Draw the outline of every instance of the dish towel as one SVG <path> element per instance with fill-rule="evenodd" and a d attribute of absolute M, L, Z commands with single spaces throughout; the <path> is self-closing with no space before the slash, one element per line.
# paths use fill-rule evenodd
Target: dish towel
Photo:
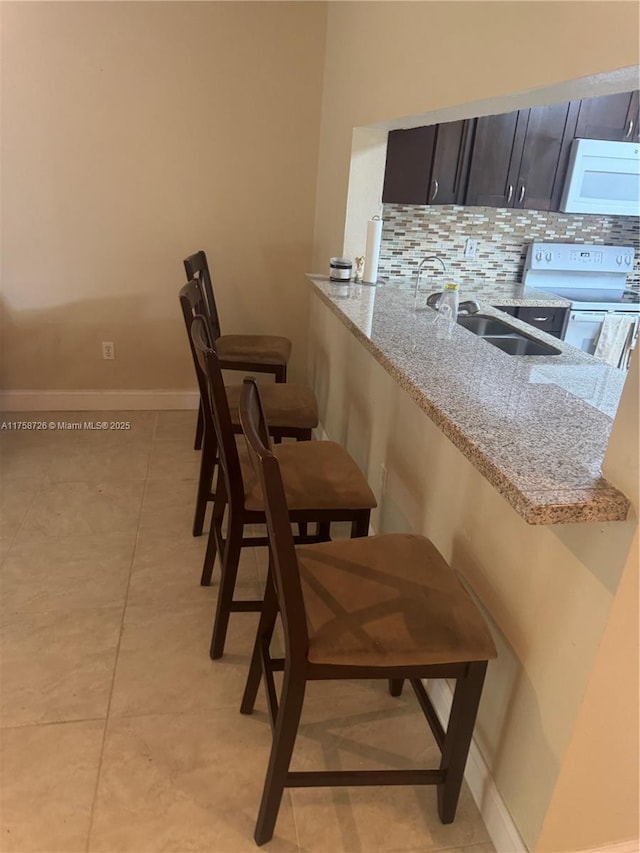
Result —
<path fill-rule="evenodd" d="M 632 317 L 607 313 L 604 318 L 594 355 L 604 360 L 613 367 L 618 367 L 627 340 L 634 321 Z"/>

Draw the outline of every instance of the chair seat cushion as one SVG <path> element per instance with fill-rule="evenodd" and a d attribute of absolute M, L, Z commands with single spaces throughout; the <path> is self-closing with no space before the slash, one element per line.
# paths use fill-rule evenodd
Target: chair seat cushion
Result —
<path fill-rule="evenodd" d="M 389 534 L 296 547 L 309 635 L 308 661 L 323 664 L 387 667 L 487 660 L 496 657 L 495 644 L 482 616 L 455 574 L 431 542 L 422 536 L 403 534 Z"/>
<path fill-rule="evenodd" d="M 281 365 L 287 365 L 291 353 L 292 343 L 288 338 L 278 336 L 258 335 L 223 335 L 217 339 L 215 343 L 218 359 L 222 362 L 252 362 L 256 364 Z"/>
<path fill-rule="evenodd" d="M 291 427 L 307 429 L 312 429 L 318 425 L 318 414 L 316 398 L 312 390 L 305 386 L 289 383 L 272 383 L 260 385 L 260 394 L 267 422 L 270 427 Z M 242 385 L 232 385 L 225 388 L 233 425 L 239 425 L 239 403 Z"/>
<path fill-rule="evenodd" d="M 326 441 L 284 442 L 274 447 L 273 451 L 280 464 L 287 504 L 290 510 L 311 509 L 367 509 L 376 507 L 375 497 L 359 468 L 346 451 L 337 443 Z M 249 510 L 263 510 L 264 506 L 261 488 L 247 454 L 241 454 L 241 461 L 245 493 L 245 507 Z"/>

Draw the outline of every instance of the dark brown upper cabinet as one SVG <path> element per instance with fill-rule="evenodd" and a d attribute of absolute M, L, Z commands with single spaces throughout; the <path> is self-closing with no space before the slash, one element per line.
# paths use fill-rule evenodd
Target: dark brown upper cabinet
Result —
<path fill-rule="evenodd" d="M 508 113 L 399 131 L 389 132 L 383 198 L 384 203 L 417 204 L 451 204 L 543 210 L 558 210 L 569 161 L 571 142 L 574 137 L 636 142 L 639 138 L 640 110 L 639 92 L 635 91 L 566 103 L 535 107 Z"/>
<path fill-rule="evenodd" d="M 385 172 L 382 199 L 383 203 L 414 204 L 426 204 L 428 194 L 435 141 L 436 125 L 409 129 L 390 131 L 388 137 Z"/>
<path fill-rule="evenodd" d="M 528 118 L 518 176 L 515 186 L 513 207 L 517 208 L 539 210 L 558 210 L 569 159 L 571 142 L 573 138 L 578 110 L 578 103 L 566 103 L 531 108 L 528 112 Z"/>
<path fill-rule="evenodd" d="M 515 195 L 515 187 L 522 155 L 528 110 L 481 117 L 477 121 L 475 137 L 472 154 L 467 192 L 465 199 L 466 205 L 501 207 L 513 207 Z"/>
<path fill-rule="evenodd" d="M 473 121 L 457 121 L 406 130 L 390 131 L 388 138 L 387 153 L 382 200 L 386 203 L 409 204 L 447 204 L 462 203 L 466 185 Z"/>
<path fill-rule="evenodd" d="M 557 209 L 568 162 L 569 151 L 578 109 L 577 105 L 567 103 L 539 107 L 503 114 L 478 118 L 465 203 L 471 205 L 543 210 Z"/>
<path fill-rule="evenodd" d="M 640 138 L 638 129 L 640 106 L 638 91 L 616 94 L 581 100 L 575 133 L 576 138 L 600 139 L 614 141 L 636 141 Z"/>

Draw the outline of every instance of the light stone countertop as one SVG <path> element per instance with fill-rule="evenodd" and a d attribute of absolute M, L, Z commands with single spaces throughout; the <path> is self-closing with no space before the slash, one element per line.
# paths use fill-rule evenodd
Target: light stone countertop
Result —
<path fill-rule="evenodd" d="M 416 312 L 412 284 L 398 280 L 375 286 L 363 284 L 334 284 L 325 276 L 308 274 L 315 292 L 430 418 L 529 524 L 625 520 L 630 506 L 628 498 L 602 477 L 601 466 L 626 374 L 577 349 L 492 307 L 467 289 L 462 299 L 478 298 L 482 313 L 499 317 L 530 335 L 562 350 L 557 356 L 510 356 L 460 326 L 445 321 L 434 311 L 425 307 Z"/>

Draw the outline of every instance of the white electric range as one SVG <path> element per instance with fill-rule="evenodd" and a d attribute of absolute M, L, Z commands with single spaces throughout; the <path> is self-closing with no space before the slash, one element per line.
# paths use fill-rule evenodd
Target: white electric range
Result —
<path fill-rule="evenodd" d="M 635 254 L 634 247 L 534 242 L 528 247 L 523 278 L 525 294 L 528 287 L 546 291 L 567 299 L 571 304 L 562 339 L 586 352 L 599 355 L 621 369 L 627 369 L 631 351 L 637 341 L 640 312 L 640 293 L 626 288 L 627 276 L 633 269 Z"/>

